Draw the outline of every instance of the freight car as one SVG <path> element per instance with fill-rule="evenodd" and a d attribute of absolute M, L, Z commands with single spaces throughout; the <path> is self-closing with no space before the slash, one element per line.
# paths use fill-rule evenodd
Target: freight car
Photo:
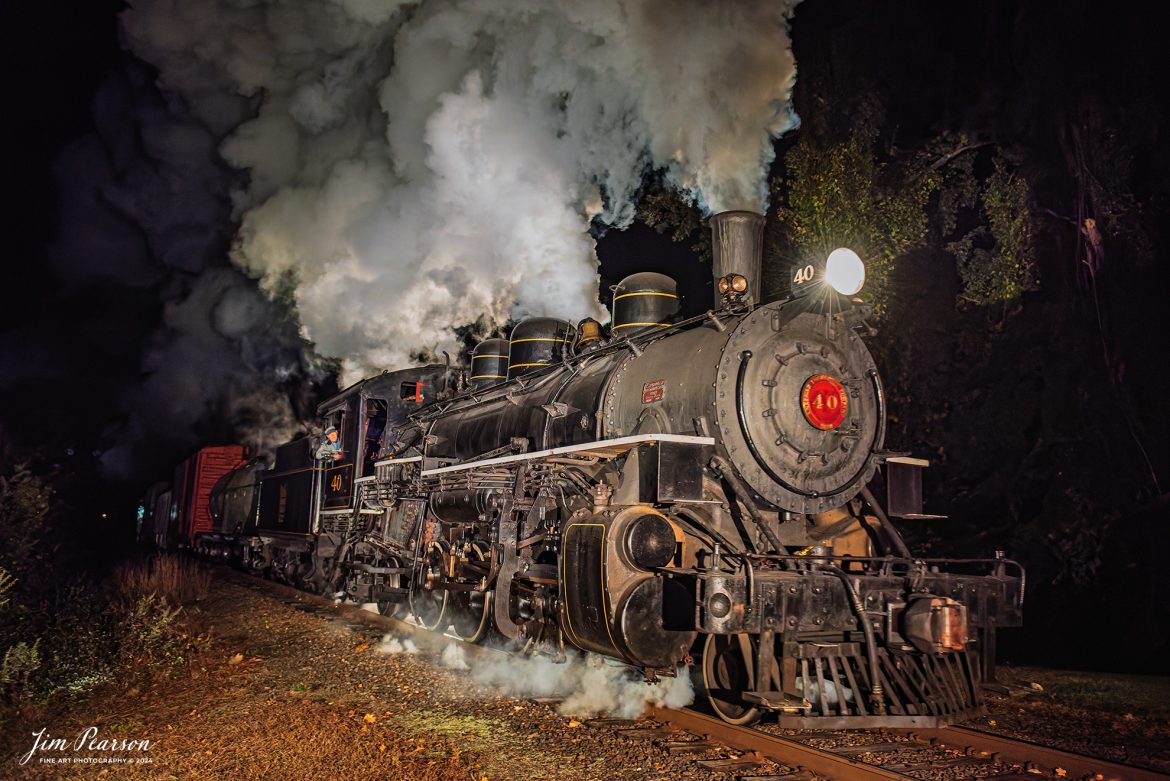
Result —
<path fill-rule="evenodd" d="M 163 550 L 198 548 L 198 539 L 212 530 L 212 513 L 209 501 L 214 487 L 221 478 L 237 469 L 245 461 L 246 449 L 239 445 L 203 447 L 175 468 L 172 482 L 152 485 L 143 498 L 138 511 L 138 532 L 140 540 L 151 539 L 156 547 Z"/>
<path fill-rule="evenodd" d="M 221 476 L 215 483 L 208 496 L 207 507 L 211 521 L 210 528 L 195 535 L 194 550 L 203 556 L 236 560 L 242 555 L 239 541 L 244 533 L 254 529 L 258 512 L 259 493 L 256 489 L 259 481 L 268 470 L 267 462 L 261 458 L 252 458 Z"/>
<path fill-rule="evenodd" d="M 389 613 L 407 609 L 423 624 L 474 641 L 497 636 L 528 652 L 562 653 L 566 645 L 620 659 L 653 679 L 689 667 L 711 708 L 728 722 L 749 723 L 768 713 L 788 727 L 932 726 L 964 720 L 980 712 L 980 684 L 994 675 L 995 633 L 1021 622 L 1023 571 L 1009 559 L 927 560 L 912 556 L 869 484 L 880 470 L 886 478 L 886 504 L 892 515 L 921 518 L 921 461 L 884 449 L 885 405 L 880 376 L 865 345 L 867 309 L 855 298 L 865 267 L 847 251 L 793 270 L 791 295 L 778 302 L 759 304 L 761 215 L 731 211 L 712 218 L 717 302 L 702 315 L 681 319 L 675 282 L 662 274 L 635 274 L 615 286 L 611 327 L 541 317 L 520 322 L 507 340 L 491 339 L 476 347 L 467 376 L 442 365 L 392 372 L 358 384 L 320 406 L 322 421 L 342 431 L 343 459 L 317 463 L 308 438 L 281 447 L 275 466 L 252 482 L 258 509 L 236 538 L 246 566 L 324 593 L 342 593 Z"/>

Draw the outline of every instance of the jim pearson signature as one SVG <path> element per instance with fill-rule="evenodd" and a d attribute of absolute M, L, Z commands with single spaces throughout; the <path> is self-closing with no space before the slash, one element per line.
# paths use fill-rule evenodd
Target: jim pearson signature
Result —
<path fill-rule="evenodd" d="M 98 738 L 99 729 L 94 725 L 83 730 L 74 738 L 52 737 L 45 728 L 31 734 L 34 739 L 33 747 L 19 759 L 19 765 L 25 765 L 36 756 L 40 762 L 55 763 L 59 762 L 76 763 L 96 763 L 136 762 L 140 760 L 132 759 L 113 758 L 109 755 L 137 752 L 140 756 L 150 749 L 152 741 L 146 739 Z M 96 758 L 60 757 L 69 751 L 75 753 L 82 751 L 93 752 L 102 755 Z"/>

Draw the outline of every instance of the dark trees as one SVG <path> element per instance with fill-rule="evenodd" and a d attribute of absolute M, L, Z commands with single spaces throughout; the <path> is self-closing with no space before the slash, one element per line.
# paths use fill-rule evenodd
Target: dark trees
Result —
<path fill-rule="evenodd" d="M 1157 75 L 1170 65 L 1147 6 L 1103 7 L 1082 2 L 870 4 L 856 0 L 829 0 L 800 6 L 792 30 L 800 72 L 794 100 L 804 125 L 779 142 L 772 203 L 766 229 L 764 294 L 785 293 L 789 269 L 838 246 L 851 246 L 868 262 L 866 291 L 881 329 L 873 344 L 891 402 L 888 445 L 930 458 L 928 509 L 950 515 L 946 521 L 904 527 L 923 552 L 989 555 L 1001 547 L 1030 566 L 1030 609 L 1023 635 L 1005 638 L 1008 656 L 1067 665 L 1151 668 L 1166 654 L 1170 633 L 1170 583 L 1156 557 L 1170 545 L 1170 403 L 1170 309 L 1159 300 L 1170 291 L 1166 214 L 1170 214 L 1169 99 Z M 700 235 L 694 210 L 659 196 L 641 215 L 687 242 Z M 1087 631 L 1108 642 L 1086 642 Z"/>

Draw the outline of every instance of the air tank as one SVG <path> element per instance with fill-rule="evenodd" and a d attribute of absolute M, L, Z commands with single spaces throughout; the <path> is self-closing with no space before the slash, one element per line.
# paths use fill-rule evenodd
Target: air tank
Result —
<path fill-rule="evenodd" d="M 473 390 L 481 390 L 508 379 L 508 373 L 509 343 L 507 339 L 496 338 L 482 341 L 474 349 L 471 360 L 471 366 L 470 383 Z"/>
<path fill-rule="evenodd" d="M 573 336 L 573 326 L 567 321 L 551 318 L 532 318 L 521 321 L 514 327 L 510 339 L 507 375 L 509 379 L 536 371 L 561 362 L 565 354 L 566 347 L 571 343 Z"/>
<path fill-rule="evenodd" d="M 667 327 L 679 310 L 680 305 L 676 281 L 665 275 L 652 272 L 643 272 L 628 276 L 614 286 L 612 306 L 613 320 L 611 331 L 616 338 L 623 338 Z"/>

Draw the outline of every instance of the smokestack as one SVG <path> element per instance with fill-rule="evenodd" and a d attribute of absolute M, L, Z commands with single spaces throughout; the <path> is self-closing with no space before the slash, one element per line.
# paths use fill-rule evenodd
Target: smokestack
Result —
<path fill-rule="evenodd" d="M 723 212 L 713 215 L 710 219 L 712 234 L 713 272 L 716 285 L 714 294 L 716 306 L 720 304 L 720 295 L 718 291 L 718 279 L 729 274 L 738 273 L 748 278 L 753 302 L 758 305 L 761 301 L 762 243 L 764 215 L 749 211 L 737 210 Z"/>

